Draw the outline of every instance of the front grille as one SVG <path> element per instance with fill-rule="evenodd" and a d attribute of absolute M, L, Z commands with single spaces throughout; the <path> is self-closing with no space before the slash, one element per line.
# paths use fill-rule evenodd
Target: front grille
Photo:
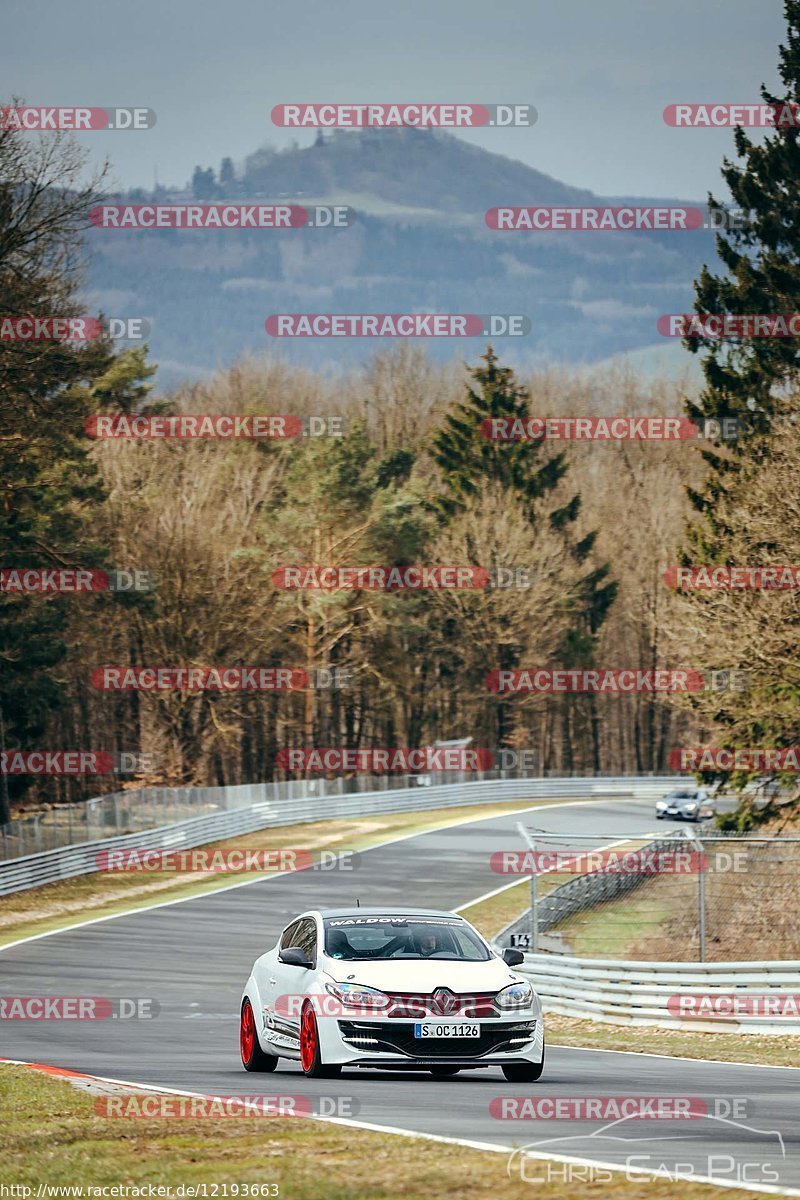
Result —
<path fill-rule="evenodd" d="M 390 996 L 391 1006 L 384 1012 L 389 1018 L 466 1017 L 487 1019 L 499 1017 L 500 1012 L 495 1003 L 496 992 L 478 992 L 465 994 L 451 993 L 454 1007 L 446 1011 L 436 1005 L 433 994 L 415 993 L 385 993 Z"/>
<path fill-rule="evenodd" d="M 511 1052 L 518 1049 L 534 1037 L 536 1020 L 509 1022 L 482 1029 L 479 1038 L 418 1039 L 414 1037 L 413 1022 L 385 1021 L 366 1022 L 339 1020 L 338 1027 L 343 1039 L 356 1049 L 363 1050 L 365 1054 L 380 1052 L 398 1053 L 408 1057 L 421 1059 L 442 1058 L 473 1059 L 495 1052 Z"/>

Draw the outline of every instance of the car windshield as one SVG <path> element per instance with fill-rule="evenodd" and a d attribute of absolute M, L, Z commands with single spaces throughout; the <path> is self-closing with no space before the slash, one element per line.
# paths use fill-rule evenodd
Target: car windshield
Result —
<path fill-rule="evenodd" d="M 329 957 L 346 960 L 419 960 L 428 958 L 467 961 L 486 961 L 492 956 L 477 935 L 463 922 L 455 918 L 372 916 L 354 915 L 324 919 L 325 952 Z"/>
<path fill-rule="evenodd" d="M 696 793 L 688 791 L 678 791 L 670 794 L 667 798 L 669 800 L 694 800 L 696 797 Z"/>

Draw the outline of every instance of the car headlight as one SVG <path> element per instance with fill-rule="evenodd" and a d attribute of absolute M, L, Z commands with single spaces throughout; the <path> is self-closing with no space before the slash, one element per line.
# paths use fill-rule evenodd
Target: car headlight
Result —
<path fill-rule="evenodd" d="M 656 802 L 656 808 L 657 810 L 661 809 L 665 809 L 667 807 L 667 803 L 664 799 Z"/>
<path fill-rule="evenodd" d="M 360 1008 L 373 1008 L 382 1009 L 387 1007 L 391 1002 L 390 997 L 379 990 L 363 985 L 351 983 L 329 983 L 325 985 L 327 991 L 345 1005 Z"/>
<path fill-rule="evenodd" d="M 528 982 L 520 981 L 507 986 L 496 995 L 496 1004 L 503 1008 L 527 1007 L 531 1005 L 533 998 L 533 988 Z"/>
<path fill-rule="evenodd" d="M 694 811 L 698 807 L 697 803 L 692 802 L 685 805 L 687 811 Z"/>

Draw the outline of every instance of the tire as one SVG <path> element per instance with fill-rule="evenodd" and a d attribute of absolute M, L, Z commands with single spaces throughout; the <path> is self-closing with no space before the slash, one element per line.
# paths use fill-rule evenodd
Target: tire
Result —
<path fill-rule="evenodd" d="M 659 820 L 663 820 L 664 818 L 664 814 L 662 813 L 656 813 L 656 819 Z"/>
<path fill-rule="evenodd" d="M 245 1070 L 249 1072 L 273 1072 L 278 1064 L 278 1057 L 267 1054 L 260 1047 L 256 1030 L 255 1017 L 249 1000 L 245 999 L 242 1005 L 240 1020 L 240 1050 L 242 1062 Z"/>
<path fill-rule="evenodd" d="M 502 1066 L 502 1070 L 505 1077 L 509 1082 L 517 1082 L 521 1083 L 537 1081 L 543 1074 L 545 1060 L 544 1053 L 540 1064 L 528 1063 L 513 1063 Z"/>
<path fill-rule="evenodd" d="M 430 1072 L 434 1077 L 445 1078 L 452 1077 L 458 1074 L 461 1068 L 442 1064 L 429 1068 Z"/>
<path fill-rule="evenodd" d="M 307 1003 L 303 1008 L 301 1015 L 300 1038 L 300 1044 L 301 1068 L 306 1076 L 312 1078 L 332 1078 L 341 1075 L 342 1065 L 323 1064 L 321 1057 L 320 1043 L 317 1019 L 312 1005 Z"/>

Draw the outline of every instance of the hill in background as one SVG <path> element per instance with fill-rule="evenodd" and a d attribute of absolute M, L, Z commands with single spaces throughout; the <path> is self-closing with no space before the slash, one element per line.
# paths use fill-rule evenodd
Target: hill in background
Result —
<path fill-rule="evenodd" d="M 526 165 L 439 132 L 405 129 L 335 133 L 282 151 L 259 149 L 238 169 L 200 169 L 185 190 L 158 189 L 158 200 L 274 200 L 351 205 L 359 214 L 353 227 L 333 230 L 90 231 L 91 300 L 109 315 L 144 316 L 152 323 L 151 349 L 163 385 L 201 376 L 247 353 L 279 352 L 288 360 L 323 369 L 360 361 L 385 342 L 374 339 L 272 339 L 263 330 L 266 316 L 280 312 L 393 312 L 418 311 L 525 314 L 533 321 L 529 336 L 499 342 L 504 359 L 518 366 L 590 363 L 638 350 L 684 367 L 692 360 L 658 337 L 655 320 L 664 312 L 691 310 L 693 278 L 702 263 L 717 261 L 710 232 L 500 233 L 485 227 L 485 210 L 496 205 L 580 205 L 621 202 L 566 185 Z M 431 339 L 426 344 L 434 358 L 475 357 L 485 339 Z M 144 200 L 153 196 L 138 190 L 118 199 Z M 675 198 L 658 198 L 657 204 L 681 203 Z"/>

